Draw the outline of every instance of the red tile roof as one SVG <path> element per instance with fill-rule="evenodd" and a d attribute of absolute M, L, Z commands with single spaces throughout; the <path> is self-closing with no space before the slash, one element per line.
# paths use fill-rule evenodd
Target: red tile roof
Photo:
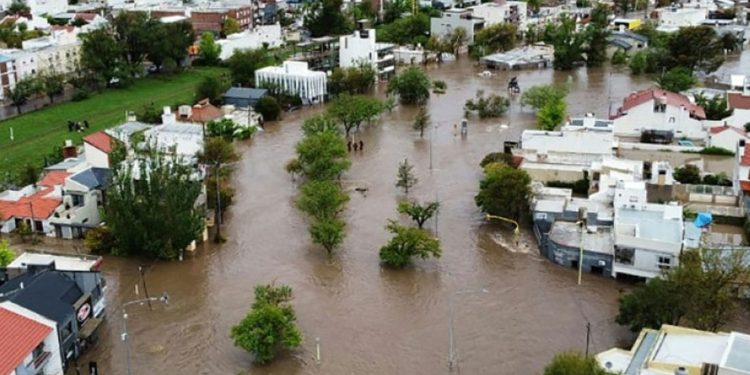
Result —
<path fill-rule="evenodd" d="M 700 119 L 705 119 L 706 117 L 705 112 L 703 108 L 691 102 L 686 96 L 668 91 L 657 89 L 650 89 L 632 93 L 623 100 L 623 105 L 618 112 L 622 113 L 632 108 L 655 99 L 658 98 L 666 98 L 667 104 L 673 106 L 685 106 L 690 112 L 694 116 Z"/>
<path fill-rule="evenodd" d="M 222 111 L 218 108 L 212 105 L 207 99 L 203 99 L 193 106 L 191 110 L 192 112 L 191 116 L 187 118 L 188 121 L 201 123 L 205 123 L 222 117 L 223 115 Z"/>
<path fill-rule="evenodd" d="M 715 134 L 719 134 L 727 130 L 735 132 L 741 135 L 742 136 L 747 137 L 746 133 L 742 130 L 738 128 L 732 126 L 726 125 L 722 125 L 724 126 L 713 127 L 709 129 L 710 134 L 715 135 Z"/>
<path fill-rule="evenodd" d="M 73 174 L 63 171 L 51 171 L 46 173 L 44 177 L 36 185 L 48 187 L 53 187 L 57 185 L 63 185 L 66 178 Z"/>
<path fill-rule="evenodd" d="M 49 218 L 57 207 L 62 203 L 61 197 L 45 197 L 54 190 L 51 188 L 44 188 L 29 197 L 23 197 L 15 201 L 0 200 L 0 219 L 6 221 L 12 218 L 30 218 L 33 211 L 33 218 L 37 220 L 45 220 Z"/>
<path fill-rule="evenodd" d="M 112 152 L 112 139 L 109 135 L 102 131 L 99 131 L 83 138 L 84 142 L 88 143 L 100 150 L 108 154 Z"/>
<path fill-rule="evenodd" d="M 731 92 L 727 94 L 728 98 L 728 104 L 730 108 L 737 109 L 750 109 L 750 96 L 745 96 L 739 92 Z"/>
<path fill-rule="evenodd" d="M 86 21 L 90 21 L 94 20 L 97 15 L 98 14 L 92 13 L 76 13 L 74 17 L 74 19 L 76 18 L 80 18 Z"/>
<path fill-rule="evenodd" d="M 0 374 L 8 374 L 15 370 L 32 351 L 37 346 L 42 342 L 53 329 L 48 326 L 18 314 L 0 306 L 0 308 L 0 346 Z"/>
<path fill-rule="evenodd" d="M 750 166 L 750 143 L 746 143 L 743 154 L 741 157 L 740 161 L 740 165 L 746 166 Z"/>

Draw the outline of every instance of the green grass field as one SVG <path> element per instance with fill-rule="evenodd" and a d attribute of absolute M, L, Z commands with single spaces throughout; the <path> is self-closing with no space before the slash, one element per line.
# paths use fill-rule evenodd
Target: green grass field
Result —
<path fill-rule="evenodd" d="M 166 78 L 150 78 L 139 80 L 127 88 L 106 90 L 80 102 L 70 102 L 54 105 L 10 119 L 0 122 L 0 176 L 4 177 L 9 173 L 13 174 L 28 163 L 38 166 L 43 165 L 43 157 L 51 152 L 56 145 L 62 145 L 66 139 L 71 139 L 76 144 L 81 144 L 81 138 L 91 133 L 118 125 L 125 121 L 126 111 L 138 111 L 147 103 L 153 101 L 157 107 L 181 104 L 192 104 L 196 86 L 203 77 L 211 76 L 216 77 L 225 71 L 221 68 L 200 67 Z M 67 126 L 67 120 L 78 121 L 87 120 L 91 128 L 82 133 L 69 133 Z M 15 141 L 10 141 L 10 130 L 12 126 L 14 134 Z"/>

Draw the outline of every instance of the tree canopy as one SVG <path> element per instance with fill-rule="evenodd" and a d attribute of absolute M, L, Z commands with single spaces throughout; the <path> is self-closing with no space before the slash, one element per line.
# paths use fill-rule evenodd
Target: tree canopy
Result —
<path fill-rule="evenodd" d="M 670 70 L 657 78 L 657 82 L 660 88 L 674 92 L 680 92 L 689 89 L 698 82 L 689 69 L 684 67 L 677 67 Z"/>
<path fill-rule="evenodd" d="M 728 106 L 726 98 L 722 95 L 717 95 L 711 98 L 708 98 L 702 95 L 696 95 L 695 99 L 696 103 L 704 109 L 708 120 L 721 120 L 733 115 L 733 109 Z"/>
<path fill-rule="evenodd" d="M 425 72 L 421 69 L 415 66 L 411 66 L 390 80 L 388 87 L 388 92 L 397 94 L 401 103 L 408 104 L 422 104 L 429 98 L 431 83 Z"/>
<path fill-rule="evenodd" d="M 423 229 L 424 223 L 435 215 L 439 208 L 439 202 L 435 201 L 422 204 L 416 201 L 404 201 L 399 203 L 398 208 L 399 213 L 409 216 L 417 225 L 419 229 Z"/>
<path fill-rule="evenodd" d="M 264 363 L 272 361 L 281 348 L 292 349 L 300 346 L 302 342 L 302 335 L 296 325 L 296 315 L 291 304 L 292 296 L 292 289 L 287 286 L 276 286 L 269 284 L 255 286 L 255 300 L 249 313 L 236 325 L 231 328 L 230 335 L 235 345 L 253 353 L 257 362 Z"/>
<path fill-rule="evenodd" d="M 204 32 L 201 36 L 199 47 L 199 56 L 203 63 L 207 65 L 216 65 L 220 63 L 220 56 L 222 48 L 221 45 L 217 44 L 214 37 L 214 34 L 210 32 Z"/>
<path fill-rule="evenodd" d="M 650 279 L 643 288 L 636 289 L 620 298 L 620 306 L 616 321 L 622 325 L 627 325 L 634 333 L 644 328 L 658 328 L 663 324 L 679 325 L 703 330 L 716 331 L 729 321 L 736 307 L 736 285 L 745 281 L 750 273 L 744 262 L 745 250 L 727 250 L 703 248 L 704 249 L 684 251 L 680 257 L 678 266 L 665 270 L 661 277 Z"/>
<path fill-rule="evenodd" d="M 312 37 L 319 37 L 329 35 L 340 35 L 349 33 L 352 29 L 352 24 L 342 11 L 343 0 L 322 0 L 310 2 L 304 20 L 304 27 L 311 32 Z"/>
<path fill-rule="evenodd" d="M 114 238 L 114 246 L 113 253 L 124 255 L 139 255 L 153 258 L 174 259 L 193 241 L 197 239 L 204 224 L 204 220 L 201 208 L 196 208 L 195 203 L 201 191 L 201 183 L 193 179 L 194 170 L 189 166 L 173 161 L 177 159 L 176 154 L 160 155 L 152 151 L 129 164 L 113 170 L 112 182 L 107 191 L 107 202 L 104 209 L 104 218 Z"/>
<path fill-rule="evenodd" d="M 15 258 L 16 256 L 15 252 L 11 249 L 7 241 L 3 240 L 0 240 L 0 268 L 8 266 Z"/>
<path fill-rule="evenodd" d="M 382 113 L 384 109 L 384 105 L 379 99 L 368 96 L 360 95 L 351 95 L 344 93 L 335 98 L 330 104 L 328 108 L 328 114 L 342 124 L 348 137 L 352 129 L 359 129 L 362 123 L 372 120 Z"/>
<path fill-rule="evenodd" d="M 387 265 L 397 267 L 403 267 L 411 263 L 413 257 L 418 257 L 424 259 L 430 257 L 434 257 L 439 258 L 442 254 L 439 241 L 431 236 L 428 232 L 418 228 L 406 227 L 400 225 L 396 222 L 391 220 L 385 228 L 394 235 L 392 238 L 385 246 L 381 247 L 379 254 L 382 262 Z"/>
<path fill-rule="evenodd" d="M 555 355 L 551 363 L 546 366 L 542 375 L 612 375 L 599 365 L 595 357 L 587 357 L 575 352 L 566 352 Z"/>
<path fill-rule="evenodd" d="M 267 50 L 262 49 L 247 49 L 235 51 L 233 55 L 226 61 L 227 67 L 229 68 L 233 83 L 247 87 L 251 87 L 255 85 L 255 71 L 262 68 L 273 64 L 274 60 Z"/>
<path fill-rule="evenodd" d="M 523 170 L 513 168 L 503 164 L 491 163 L 486 166 L 484 177 L 480 183 L 480 191 L 475 197 L 475 202 L 482 211 L 489 214 L 506 217 L 517 220 L 528 210 L 528 202 L 531 196 L 531 179 L 527 173 Z"/>

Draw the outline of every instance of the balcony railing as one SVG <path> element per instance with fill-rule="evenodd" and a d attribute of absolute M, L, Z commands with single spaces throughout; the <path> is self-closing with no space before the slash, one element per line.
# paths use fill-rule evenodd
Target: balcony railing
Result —
<path fill-rule="evenodd" d="M 28 366 L 29 370 L 33 373 L 37 373 L 38 372 L 46 365 L 49 360 L 51 356 L 51 353 L 47 351 L 42 352 L 42 353 L 32 360 L 32 363 Z"/>

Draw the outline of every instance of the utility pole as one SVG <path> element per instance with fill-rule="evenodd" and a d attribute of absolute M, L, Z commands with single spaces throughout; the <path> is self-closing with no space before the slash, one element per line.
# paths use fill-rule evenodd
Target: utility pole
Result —
<path fill-rule="evenodd" d="M 144 274 L 144 270 L 142 266 L 139 266 L 138 268 L 143 287 L 145 296 L 147 300 L 149 308 L 149 310 L 152 310 L 152 307 L 150 298 L 145 280 Z"/>
<path fill-rule="evenodd" d="M 215 235 L 214 242 L 219 243 L 221 242 L 221 233 L 220 229 L 221 221 L 221 211 L 220 190 L 219 177 L 220 163 L 216 163 L 214 170 L 214 175 L 216 182 L 216 204 L 215 211 L 216 231 Z"/>
<path fill-rule="evenodd" d="M 128 330 L 127 325 L 128 319 L 128 315 L 126 311 L 127 307 L 134 304 L 142 304 L 146 302 L 150 303 L 152 301 L 161 301 L 166 305 L 169 301 L 169 296 L 167 292 L 164 292 L 160 298 L 153 297 L 147 298 L 134 300 L 127 302 L 122 305 L 123 327 L 123 331 L 121 335 L 121 340 L 125 342 L 127 374 L 132 375 L 130 357 L 130 348 Z"/>
<path fill-rule="evenodd" d="M 485 293 L 489 293 L 488 289 L 483 288 L 481 289 L 469 289 L 457 291 L 450 295 L 449 296 L 449 369 L 451 372 L 457 363 L 455 343 L 454 334 L 454 298 L 459 295 L 466 294 Z"/>
<path fill-rule="evenodd" d="M 588 359 L 589 353 L 589 344 L 590 340 L 591 324 L 592 323 L 588 322 L 586 324 L 586 346 L 585 355 Z"/>

